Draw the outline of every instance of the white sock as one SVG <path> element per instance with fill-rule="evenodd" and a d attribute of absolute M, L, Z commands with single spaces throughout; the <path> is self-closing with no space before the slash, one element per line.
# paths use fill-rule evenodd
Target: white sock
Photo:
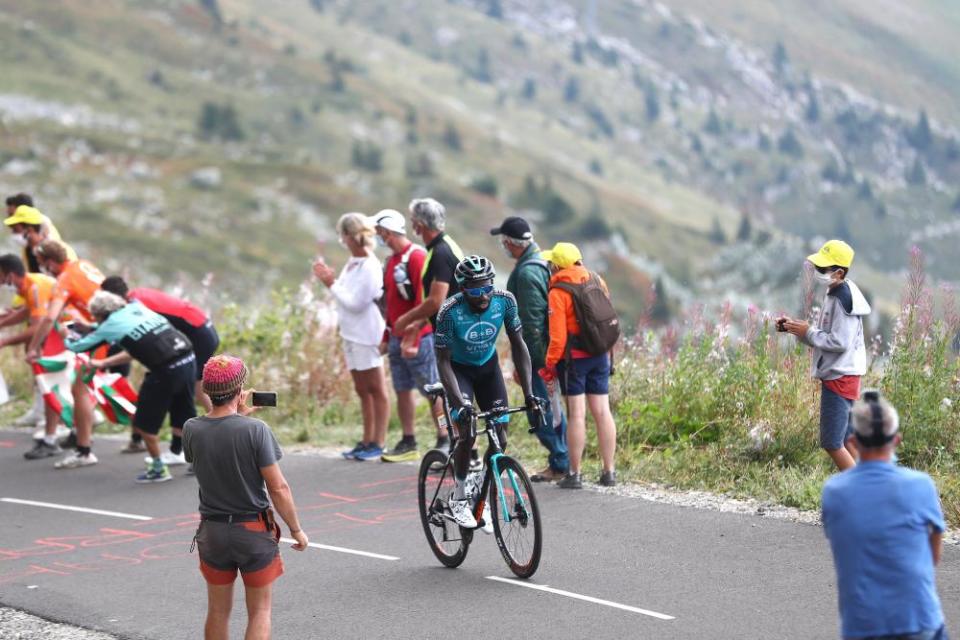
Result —
<path fill-rule="evenodd" d="M 466 481 L 465 479 L 455 478 L 454 500 L 465 500 L 466 496 L 465 489 Z"/>
<path fill-rule="evenodd" d="M 44 443 L 50 446 L 55 446 L 57 441 L 57 440 L 55 435 L 44 435 L 43 439 Z"/>

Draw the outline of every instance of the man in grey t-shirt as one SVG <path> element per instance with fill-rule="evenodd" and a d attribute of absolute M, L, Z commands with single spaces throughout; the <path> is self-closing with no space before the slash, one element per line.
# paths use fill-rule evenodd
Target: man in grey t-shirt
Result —
<path fill-rule="evenodd" d="M 203 370 L 203 388 L 213 403 L 213 409 L 205 416 L 189 420 L 184 426 L 183 444 L 186 460 L 192 463 L 199 485 L 201 522 L 195 538 L 199 550 L 200 569 L 208 585 L 208 611 L 205 631 L 206 637 L 228 637 L 228 625 L 233 598 L 233 587 L 238 570 L 244 582 L 248 612 L 247 638 L 269 638 L 271 633 L 272 582 L 284 572 L 278 545 L 281 529 L 272 519 L 271 502 L 290 530 L 290 534 L 296 541 L 292 548 L 301 551 L 307 547 L 308 539 L 299 524 L 291 491 L 278 465 L 282 452 L 269 427 L 262 421 L 247 416 L 254 410 L 246 405 L 247 391 L 242 390 L 248 371 L 240 358 L 221 355 L 210 358 Z"/>

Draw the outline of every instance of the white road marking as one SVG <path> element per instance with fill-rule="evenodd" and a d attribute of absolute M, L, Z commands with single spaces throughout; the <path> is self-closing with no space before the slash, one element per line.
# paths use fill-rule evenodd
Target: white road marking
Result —
<path fill-rule="evenodd" d="M 0 502 L 47 508 L 120 518 L 144 521 L 152 521 L 153 517 L 141 515 L 110 511 L 60 504 L 3 497 Z M 389 561 L 398 561 L 399 557 L 374 553 L 360 550 L 309 542 L 308 546 L 313 548 Z M 293 544 L 295 540 L 288 538 L 281 538 L 281 541 Z"/>
<path fill-rule="evenodd" d="M 661 613 L 588 596 L 553 588 L 546 585 L 541 585 L 515 579 L 505 578 L 497 576 L 488 576 L 487 579 L 503 583 L 550 593 L 623 610 L 664 620 L 673 620 L 675 617 Z"/>
<path fill-rule="evenodd" d="M 0 501 L 8 503 L 40 507 L 99 515 L 142 521 L 149 521 L 154 519 L 148 516 L 80 507 L 60 504 L 10 498 L 3 497 Z"/>
<path fill-rule="evenodd" d="M 310 542 L 307 546 L 314 548 L 337 552 L 390 561 L 396 561 L 400 559 L 399 557 L 385 555 L 353 549 Z M 296 543 L 296 540 L 289 538 L 281 538 L 280 541 L 287 543 Z"/>

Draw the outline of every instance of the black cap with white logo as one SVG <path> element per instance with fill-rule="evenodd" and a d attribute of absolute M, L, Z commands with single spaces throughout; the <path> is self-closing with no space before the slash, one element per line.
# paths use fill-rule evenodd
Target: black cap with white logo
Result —
<path fill-rule="evenodd" d="M 529 240 L 533 238 L 530 226 L 526 220 L 520 217 L 512 216 L 506 218 L 502 224 L 498 227 L 490 230 L 490 235 L 503 235 L 518 240 Z"/>

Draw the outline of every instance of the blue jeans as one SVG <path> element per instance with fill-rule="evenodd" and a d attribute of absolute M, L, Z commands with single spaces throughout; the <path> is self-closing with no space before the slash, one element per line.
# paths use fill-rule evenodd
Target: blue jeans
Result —
<path fill-rule="evenodd" d="M 556 472 L 567 473 L 569 469 L 569 463 L 568 448 L 566 439 L 567 423 L 566 416 L 562 414 L 560 424 L 555 428 L 553 424 L 553 415 L 548 396 L 546 384 L 535 371 L 532 375 L 532 388 L 534 395 L 547 401 L 543 414 L 544 422 L 539 424 L 536 416 L 528 413 L 528 420 L 531 427 L 536 429 L 536 434 L 540 442 L 549 451 L 548 462 L 551 469 Z"/>

